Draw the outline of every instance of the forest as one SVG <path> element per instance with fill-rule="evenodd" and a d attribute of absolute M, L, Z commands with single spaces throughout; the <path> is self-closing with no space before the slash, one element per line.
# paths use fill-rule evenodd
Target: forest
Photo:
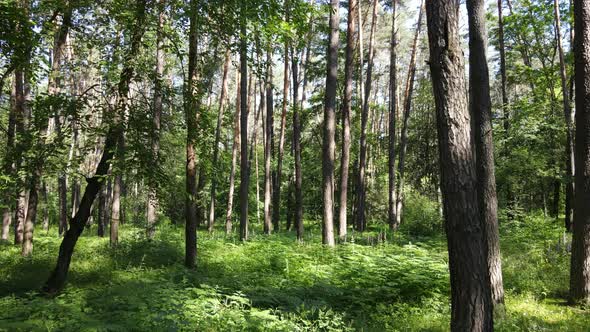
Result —
<path fill-rule="evenodd" d="M 589 331 L 590 319 L 590 0 L 0 0 L 0 331 Z"/>

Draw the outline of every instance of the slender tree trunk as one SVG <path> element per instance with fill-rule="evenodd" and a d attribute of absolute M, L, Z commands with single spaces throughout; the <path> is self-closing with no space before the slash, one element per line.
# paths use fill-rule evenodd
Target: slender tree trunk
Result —
<path fill-rule="evenodd" d="M 231 58 L 230 57 L 230 49 L 226 50 L 223 68 L 223 73 L 221 90 L 219 102 L 219 109 L 216 127 L 214 148 L 213 157 L 213 167 L 217 167 L 219 156 L 219 145 L 221 133 L 221 128 L 225 105 L 225 101 L 227 97 L 227 90 L 229 67 Z M 211 190 L 210 207 L 208 225 L 208 231 L 212 232 L 215 220 L 215 203 L 216 199 L 217 177 L 215 173 L 211 180 Z"/>
<path fill-rule="evenodd" d="M 423 1 L 420 6 L 415 34 L 413 43 L 404 96 L 404 111 L 399 150 L 398 177 L 397 186 L 398 184 L 396 204 L 396 228 L 402 223 L 402 213 L 404 189 L 405 156 L 407 151 L 408 131 L 409 119 L 411 115 L 412 105 L 411 106 L 415 79 L 418 41 L 421 29 L 423 13 Z"/>
<path fill-rule="evenodd" d="M 359 171 L 357 189 L 357 215 L 356 226 L 357 230 L 361 232 L 365 230 L 366 226 L 365 206 L 366 204 L 366 178 L 365 180 L 367 169 L 367 139 L 366 134 L 369 109 L 369 98 L 371 90 L 372 80 L 372 72 L 375 52 L 374 45 L 377 16 L 377 1 L 375 0 L 373 3 L 371 31 L 369 42 L 369 52 L 363 103 L 362 107 L 361 118 L 360 148 L 359 157 Z"/>
<path fill-rule="evenodd" d="M 562 88 L 564 113 L 566 125 L 566 178 L 567 176 L 565 195 L 566 204 L 564 224 L 567 231 L 571 231 L 572 203 L 573 202 L 574 188 L 573 178 L 574 174 L 573 137 L 573 123 L 569 92 L 568 90 L 565 58 L 561 40 L 561 26 L 558 0 L 554 0 L 554 8 L 556 28 L 556 35 L 557 47 L 559 56 L 561 84 Z"/>
<path fill-rule="evenodd" d="M 240 41 L 240 73 L 241 71 L 240 84 L 241 88 L 240 95 L 240 137 L 241 141 L 240 160 L 240 188 L 239 192 L 240 198 L 240 238 L 243 242 L 248 240 L 248 202 L 249 182 L 248 147 L 248 107 L 247 103 L 248 87 L 248 72 L 247 53 L 246 26 L 244 21 L 241 21 L 241 33 L 243 37 Z M 242 11 L 247 4 L 242 3 Z M 243 16 L 241 20 L 245 20 Z"/>
<path fill-rule="evenodd" d="M 154 83 L 154 94 L 152 120 L 152 129 L 151 146 L 152 158 L 155 163 L 159 162 L 160 139 L 161 121 L 163 106 L 163 98 L 162 87 L 163 81 L 165 56 L 164 43 L 164 37 L 163 33 L 165 18 L 165 10 L 166 0 L 158 0 L 157 6 L 158 14 L 158 20 L 156 34 L 156 63 Z M 146 216 L 146 233 L 148 238 L 151 239 L 154 237 L 157 218 L 158 201 L 157 194 L 157 185 L 150 179 L 148 195 L 148 200 Z"/>
<path fill-rule="evenodd" d="M 487 46 L 487 33 L 485 23 L 485 13 L 484 0 L 467 0 L 467 6 L 469 25 L 469 50 L 470 104 L 475 136 L 475 143 L 477 159 L 476 161 L 478 185 L 478 193 L 481 219 L 484 223 L 484 231 L 488 246 L 487 261 L 490 277 L 492 301 L 495 307 L 503 311 L 504 295 L 499 239 L 496 186 L 494 156 L 494 144 L 492 132 L 492 120 L 491 101 L 489 83 L 489 73 L 486 54 Z"/>
<path fill-rule="evenodd" d="M 190 20 L 188 66 L 187 79 L 185 89 L 185 99 L 184 103 L 187 126 L 186 161 L 186 196 L 185 207 L 186 211 L 185 232 L 185 267 L 192 268 L 196 267 L 197 249 L 197 227 L 198 223 L 197 210 L 197 166 L 196 143 L 198 126 L 197 119 L 197 114 L 199 107 L 200 100 L 197 89 L 198 33 L 197 29 L 198 11 L 198 4 L 197 0 L 191 0 L 190 5 Z"/>
<path fill-rule="evenodd" d="M 574 0 L 574 27 L 575 31 L 574 40 L 575 84 L 575 126 L 576 130 L 575 137 L 575 184 L 573 233 L 571 263 L 570 286 L 570 296 L 572 302 L 581 302 L 586 303 L 590 302 L 590 207 L 588 203 L 590 199 L 590 155 L 589 151 L 590 141 L 590 2 L 581 0 Z"/>
<path fill-rule="evenodd" d="M 293 93 L 293 145 L 295 164 L 295 203 L 294 212 L 295 218 L 294 222 L 296 229 L 297 238 L 299 241 L 303 241 L 304 228 L 303 221 L 303 200 L 302 191 L 301 146 L 301 130 L 300 113 L 298 99 L 298 91 L 299 87 L 298 74 L 298 70 L 299 62 L 293 49 L 292 53 L 293 57 L 292 63 Z"/>
<path fill-rule="evenodd" d="M 265 234 L 270 234 L 271 230 L 271 215 L 272 211 L 271 200 L 272 181 L 271 166 L 271 160 L 273 153 L 273 115 L 274 109 L 273 90 L 272 77 L 273 79 L 272 66 L 272 52 L 269 48 L 267 52 L 267 65 L 266 88 L 266 97 L 265 140 L 265 147 L 264 151 L 265 155 L 265 182 L 264 205 L 264 223 L 263 230 Z"/>
<path fill-rule="evenodd" d="M 394 231 L 397 227 L 396 204 L 396 184 L 395 180 L 396 176 L 395 167 L 395 155 L 396 133 L 397 101 L 397 33 L 396 26 L 397 4 L 397 0 L 392 0 L 392 22 L 390 59 L 389 88 L 389 123 L 388 134 L 389 138 L 388 143 L 388 174 L 389 178 L 388 189 L 388 222 L 390 230 Z"/>
<path fill-rule="evenodd" d="M 118 244 L 118 231 L 120 222 L 121 208 L 121 198 L 122 180 L 122 176 L 119 174 L 114 177 L 113 186 L 113 195 L 111 212 L 110 227 L 110 243 L 111 247 L 116 247 Z"/>
<path fill-rule="evenodd" d="M 41 187 L 41 194 L 43 202 L 43 218 L 42 229 L 46 232 L 48 232 L 49 228 L 49 206 L 48 195 L 47 186 L 45 182 L 42 182 Z"/>
<path fill-rule="evenodd" d="M 481 220 L 477 189 L 476 165 L 465 84 L 463 54 L 459 32 L 459 3 L 455 0 L 441 0 L 439 1 L 426 1 L 426 6 L 430 52 L 430 64 L 437 115 L 437 125 L 441 174 L 441 187 L 443 195 L 446 233 L 448 245 L 451 291 L 451 331 L 493 331 L 492 305 L 489 272 L 486 260 L 487 249 L 484 224 Z"/>
<path fill-rule="evenodd" d="M 13 82 L 11 90 L 9 115 L 7 132 L 5 154 L 3 166 L 3 173 L 12 178 L 16 178 L 16 170 L 14 167 L 15 139 L 16 111 L 16 105 L 15 101 L 16 97 L 15 82 Z M 11 207 L 13 207 L 14 189 L 8 188 L 2 192 L 2 202 L 5 206 L 2 213 L 2 227 L 1 240 L 8 241 L 12 219 L 12 211 Z"/>
<path fill-rule="evenodd" d="M 339 0 L 330 0 L 330 13 L 329 26 L 330 30 L 328 43 L 327 56 L 326 91 L 325 90 L 324 111 L 323 146 L 322 156 L 323 162 L 323 216 L 322 243 L 329 246 L 335 246 L 334 233 L 334 165 L 335 143 L 335 114 L 337 85 L 338 63 L 339 33 Z"/>
<path fill-rule="evenodd" d="M 342 145 L 341 158 L 340 181 L 339 219 L 339 226 L 338 233 L 340 241 L 345 241 L 347 234 L 347 205 L 350 159 L 351 131 L 350 125 L 351 117 L 353 85 L 352 85 L 354 70 L 354 58 L 356 50 L 356 38 L 355 34 L 357 34 L 356 19 L 358 14 L 358 0 L 349 0 L 348 9 L 347 36 L 345 70 L 345 79 L 344 96 L 342 110 Z"/>
<path fill-rule="evenodd" d="M 125 58 L 125 62 L 121 74 L 118 86 L 118 91 L 119 101 L 113 118 L 113 122 L 109 128 L 106 137 L 104 152 L 98 165 L 94 176 L 88 179 L 86 188 L 76 215 L 70 222 L 70 227 L 65 234 L 64 238 L 60 247 L 59 254 L 56 266 L 43 288 L 44 292 L 54 294 L 60 291 L 63 287 L 65 283 L 75 245 L 87 222 L 91 209 L 92 204 L 99 191 L 105 175 L 107 174 L 110 162 L 113 157 L 113 153 L 116 146 L 118 135 L 123 129 L 121 121 L 121 117 L 125 112 L 130 83 L 133 76 L 134 60 L 139 51 L 144 30 L 144 26 L 146 10 L 146 0 L 138 0 L 136 4 L 135 23 L 132 36 L 130 49 Z"/>
<path fill-rule="evenodd" d="M 238 149 L 240 145 L 240 125 L 241 93 L 240 74 L 240 70 L 236 70 L 236 83 L 237 89 L 236 108 L 234 118 L 234 127 L 232 151 L 232 159 L 229 182 L 229 186 L 228 203 L 226 215 L 226 234 L 231 234 L 232 230 L 233 197 L 234 196 L 235 180 L 235 172 L 237 160 Z"/>

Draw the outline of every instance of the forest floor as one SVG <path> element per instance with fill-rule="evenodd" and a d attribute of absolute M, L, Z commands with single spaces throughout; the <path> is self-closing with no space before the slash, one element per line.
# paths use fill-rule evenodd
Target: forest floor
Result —
<path fill-rule="evenodd" d="M 448 331 L 450 315 L 448 266 L 445 241 L 443 235 L 421 238 L 399 233 L 385 244 L 374 244 L 370 232 L 332 250 L 320 244 L 321 230 L 309 224 L 305 244 L 298 244 L 292 232 L 267 236 L 254 234 L 249 242 L 241 245 L 234 237 L 226 238 L 220 230 L 212 234 L 199 231 L 198 269 L 190 271 L 183 267 L 183 232 L 181 227 L 161 225 L 154 241 L 145 240 L 143 229 L 129 225 L 123 225 L 118 249 L 109 249 L 109 239 L 96 237 L 96 229 L 87 230 L 80 239 L 73 258 L 67 286 L 61 295 L 51 299 L 39 296 L 38 291 L 53 266 L 60 242 L 53 228 L 48 235 L 38 229 L 35 235 L 35 252 L 32 259 L 21 258 L 19 248 L 7 243 L 0 244 L 0 330 L 139 331 L 342 331 L 351 330 L 374 331 Z M 569 268 L 569 255 L 563 245 L 561 224 L 541 217 L 528 217 L 519 222 L 501 225 L 501 238 L 507 313 L 495 320 L 496 331 L 590 331 L 590 311 L 566 306 Z"/>

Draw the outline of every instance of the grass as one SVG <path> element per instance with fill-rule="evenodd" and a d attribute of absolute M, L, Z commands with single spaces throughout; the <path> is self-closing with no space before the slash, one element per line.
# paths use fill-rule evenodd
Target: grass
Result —
<path fill-rule="evenodd" d="M 122 227 L 119 248 L 109 249 L 108 238 L 98 238 L 94 228 L 84 233 L 76 248 L 66 289 L 57 298 L 44 298 L 37 293 L 53 265 L 60 241 L 53 230 L 46 234 L 36 232 L 34 257 L 27 259 L 19 257 L 19 248 L 7 243 L 0 244 L 0 331 L 129 331 L 196 331 L 445 331 L 449 329 L 450 309 L 446 244 L 442 235 L 419 238 L 401 232 L 384 244 L 376 244 L 372 232 L 349 238 L 350 242 L 331 250 L 320 245 L 320 229 L 308 224 L 305 244 L 299 244 L 292 233 L 282 233 L 269 236 L 254 234 L 249 242 L 242 244 L 234 237 L 226 238 L 220 231 L 212 234 L 199 231 L 199 257 L 197 270 L 188 270 L 183 267 L 183 230 L 162 223 L 153 242 L 145 239 L 143 230 L 131 225 Z M 501 233 L 506 301 L 506 314 L 495 321 L 496 331 L 586 331 L 590 329 L 590 315 L 581 308 L 567 306 L 564 299 L 567 292 L 569 264 L 569 255 L 561 243 L 561 225 L 536 216 L 502 225 Z"/>

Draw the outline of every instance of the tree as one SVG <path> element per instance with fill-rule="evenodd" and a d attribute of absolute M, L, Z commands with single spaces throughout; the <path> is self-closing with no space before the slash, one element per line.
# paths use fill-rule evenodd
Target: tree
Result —
<path fill-rule="evenodd" d="M 304 230 L 303 226 L 303 204 L 302 181 L 301 149 L 301 128 L 300 113 L 298 99 L 298 90 L 299 86 L 298 75 L 298 71 L 299 63 L 294 51 L 292 51 L 292 65 L 293 87 L 293 145 L 295 164 L 295 223 L 297 238 L 299 241 L 303 241 L 303 234 Z"/>
<path fill-rule="evenodd" d="M 481 219 L 484 224 L 485 233 L 488 250 L 487 257 L 493 302 L 496 307 L 504 304 L 504 295 L 499 240 L 498 219 L 494 157 L 491 104 L 489 81 L 489 73 L 486 54 L 487 46 L 487 33 L 485 23 L 485 5 L 483 0 L 468 0 L 467 5 L 469 28 L 469 43 L 470 111 L 474 128 L 476 153 L 477 157 L 476 164 L 477 183 Z"/>
<path fill-rule="evenodd" d="M 323 244 L 330 246 L 335 246 L 334 235 L 334 164 L 335 142 L 335 112 L 337 81 L 338 67 L 339 31 L 339 0 L 330 0 L 329 34 L 327 54 L 327 62 L 326 87 L 324 102 L 323 146 L 322 154 L 323 196 L 323 217 L 322 240 Z"/>
<path fill-rule="evenodd" d="M 395 153 L 396 131 L 397 103 L 397 45 L 396 14 L 397 0 L 392 0 L 392 26 L 391 31 L 390 54 L 389 85 L 389 106 L 388 151 L 388 224 L 391 231 L 397 229 L 396 202 L 396 185 L 395 180 L 396 176 L 395 167 Z"/>
<path fill-rule="evenodd" d="M 590 137 L 590 8 L 590 2 L 581 0 L 574 0 L 574 56 L 575 66 L 574 70 L 575 76 L 575 163 L 575 185 L 573 231 L 570 278 L 570 298 L 572 302 L 590 302 L 590 207 L 587 203 L 590 199 Z"/>
<path fill-rule="evenodd" d="M 85 226 L 89 216 L 92 204 L 102 185 L 109 168 L 118 140 L 118 134 L 123 131 L 122 122 L 122 117 L 127 107 L 127 98 L 129 91 L 129 87 L 134 71 L 133 62 L 139 52 L 144 31 L 143 27 L 146 14 L 146 0 L 137 0 L 135 8 L 134 21 L 130 47 L 125 57 L 124 64 L 117 87 L 119 99 L 108 130 L 102 156 L 97 166 L 94 176 L 87 179 L 87 184 L 77 213 L 70 221 L 70 227 L 66 232 L 60 247 L 56 266 L 43 288 L 44 292 L 54 294 L 60 291 L 65 283 L 75 245 Z"/>
<path fill-rule="evenodd" d="M 240 143 L 240 115 L 241 103 L 240 70 L 236 70 L 236 87 L 237 85 L 236 109 L 234 115 L 234 121 L 233 140 L 231 158 L 231 165 L 229 181 L 228 200 L 228 204 L 226 214 L 226 234 L 229 235 L 232 231 L 232 223 L 233 201 L 235 182 L 235 172 L 237 161 L 237 156 Z"/>
<path fill-rule="evenodd" d="M 267 50 L 267 57 L 266 90 L 266 103 L 265 132 L 265 145 L 264 149 L 265 163 L 265 180 L 264 203 L 264 223 L 263 230 L 265 234 L 270 234 L 272 222 L 271 218 L 272 208 L 271 204 L 272 186 L 271 161 L 273 153 L 273 114 L 274 110 L 273 91 L 273 87 L 272 80 L 273 76 L 272 69 L 272 54 L 271 50 Z"/>
<path fill-rule="evenodd" d="M 347 230 L 347 206 L 350 156 L 351 134 L 350 121 L 352 105 L 352 86 L 354 66 L 354 57 L 356 50 L 356 18 L 359 14 L 357 0 L 349 0 L 348 7 L 347 32 L 346 58 L 345 62 L 344 77 L 345 83 L 342 110 L 342 134 L 340 180 L 339 223 L 338 234 L 341 241 L 346 240 Z"/>
<path fill-rule="evenodd" d="M 241 141 L 240 158 L 240 228 L 240 239 L 244 241 L 248 240 L 248 203 L 249 181 L 250 172 L 248 162 L 248 106 L 247 102 L 248 96 L 248 72 L 247 41 L 245 16 L 246 3 L 241 3 L 241 9 L 240 40 L 240 109 L 240 137 Z"/>
<path fill-rule="evenodd" d="M 445 221 L 445 228 L 448 244 L 451 290 L 451 331 L 489 331 L 493 329 L 490 281 L 486 259 L 487 250 L 484 226 L 480 219 L 480 211 L 477 189 L 476 166 L 473 150 L 473 140 L 465 86 L 463 53 L 458 29 L 459 5 L 456 0 L 443 0 L 439 1 L 426 1 L 426 6 L 430 52 L 430 65 L 437 116 L 437 127 L 440 156 L 441 176 Z"/>

